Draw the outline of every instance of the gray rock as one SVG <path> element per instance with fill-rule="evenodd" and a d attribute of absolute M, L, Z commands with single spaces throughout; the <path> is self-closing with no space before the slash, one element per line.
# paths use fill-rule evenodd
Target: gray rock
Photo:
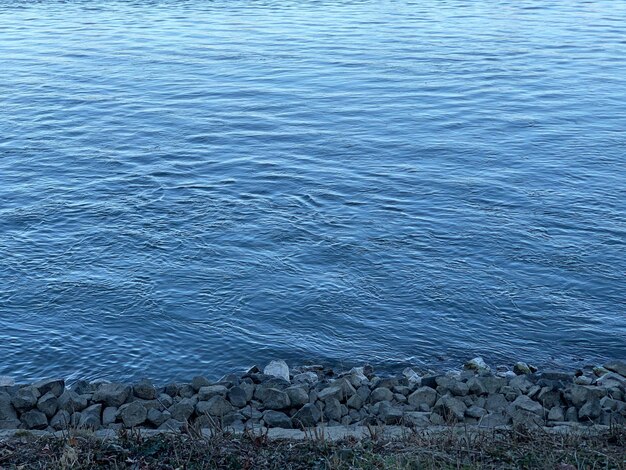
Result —
<path fill-rule="evenodd" d="M 18 419 L 8 419 L 4 420 L 0 420 L 0 430 L 8 430 L 17 429 L 20 427 L 21 423 Z"/>
<path fill-rule="evenodd" d="M 487 391 L 480 378 L 474 377 L 469 379 L 466 383 L 468 387 L 470 393 L 477 395 L 486 395 Z"/>
<path fill-rule="evenodd" d="M 110 424 L 115 423 L 117 418 L 118 412 L 118 408 L 116 407 L 105 407 L 102 413 L 102 423 L 104 426 L 108 426 Z"/>
<path fill-rule="evenodd" d="M 131 392 L 131 387 L 128 385 L 115 383 L 100 384 L 93 395 L 93 401 L 97 403 L 103 403 L 107 406 L 113 406 L 118 407 L 125 403 Z"/>
<path fill-rule="evenodd" d="M 527 363 L 522 362 L 518 362 L 514 365 L 513 369 L 514 373 L 518 375 L 526 375 L 531 374 L 531 371 Z"/>
<path fill-rule="evenodd" d="M 300 407 L 305 404 L 309 402 L 309 398 L 308 389 L 303 386 L 292 386 L 285 390 L 289 398 L 290 402 L 290 406 L 295 407 Z"/>
<path fill-rule="evenodd" d="M 378 411 L 378 416 L 383 423 L 389 425 L 396 425 L 401 423 L 404 415 L 402 410 L 398 408 L 393 406 L 390 401 L 383 401 L 379 402 Z"/>
<path fill-rule="evenodd" d="M 178 396 L 179 396 L 183 398 L 189 398 L 193 397 L 196 393 L 197 392 L 191 384 L 179 384 L 178 389 Z"/>
<path fill-rule="evenodd" d="M 52 418 L 55 414 L 57 410 L 58 406 L 58 399 L 52 392 L 48 392 L 38 399 L 37 405 L 37 409 L 45 414 L 47 418 Z"/>
<path fill-rule="evenodd" d="M 61 395 L 58 400 L 58 408 L 67 411 L 70 413 L 79 412 L 85 409 L 88 405 L 88 401 L 86 397 L 82 395 L 78 395 L 75 391 L 66 389 Z"/>
<path fill-rule="evenodd" d="M 534 401 L 526 395 L 520 395 L 511 403 L 510 408 L 512 411 L 521 410 L 531 412 L 543 417 L 545 411 L 541 404 Z"/>
<path fill-rule="evenodd" d="M 209 401 L 199 401 L 196 406 L 196 411 L 198 415 L 208 414 L 212 416 L 221 417 L 233 411 L 232 405 L 223 397 L 219 395 L 215 395 Z"/>
<path fill-rule="evenodd" d="M 512 422 L 515 427 L 521 426 L 528 427 L 535 427 L 544 425 L 544 421 L 543 417 L 533 412 L 521 409 L 517 409 L 511 413 Z"/>
<path fill-rule="evenodd" d="M 15 396 L 12 397 L 12 404 L 15 409 L 20 412 L 24 412 L 29 410 L 35 407 L 38 399 L 40 395 L 38 394 L 37 390 L 32 387 L 25 387 L 18 390 Z"/>
<path fill-rule="evenodd" d="M 534 384 L 527 379 L 525 375 L 520 375 L 510 380 L 509 385 L 513 390 L 517 392 L 517 394 L 527 394 L 528 392 Z"/>
<path fill-rule="evenodd" d="M 417 387 L 421 385 L 421 381 L 422 379 L 420 375 L 411 368 L 409 367 L 408 367 L 403 370 L 402 374 L 406 378 L 408 382 L 410 387 L 413 388 Z"/>
<path fill-rule="evenodd" d="M 489 413 L 483 408 L 473 405 L 469 407 L 468 407 L 466 411 L 465 412 L 466 416 L 474 418 L 481 418 Z"/>
<path fill-rule="evenodd" d="M 500 412 L 504 410 L 508 407 L 509 403 L 508 402 L 503 394 L 492 394 L 487 397 L 484 408 L 491 412 Z"/>
<path fill-rule="evenodd" d="M 158 407 L 156 407 L 162 411 L 165 409 L 169 408 L 173 403 L 173 398 L 169 395 L 164 393 L 160 393 L 156 400 L 162 406 Z M 146 408 L 150 408 L 147 405 Z"/>
<path fill-rule="evenodd" d="M 608 370 L 616 373 L 620 375 L 621 376 L 626 378 L 626 362 L 617 360 L 604 364 L 604 368 Z"/>
<path fill-rule="evenodd" d="M 204 386 L 199 389 L 198 394 L 199 401 L 207 401 L 215 396 L 220 396 L 224 397 L 227 395 L 228 391 L 227 387 L 220 385 L 213 385 L 211 386 Z"/>
<path fill-rule="evenodd" d="M 121 419 L 125 426 L 125 427 L 130 428 L 136 427 L 142 424 L 146 421 L 147 417 L 147 412 L 146 408 L 137 402 L 132 402 L 121 406 L 118 411 L 118 415 Z"/>
<path fill-rule="evenodd" d="M 408 396 L 408 403 L 414 407 L 418 409 L 421 404 L 426 404 L 430 408 L 432 408 L 436 402 L 437 398 L 437 394 L 436 390 L 426 386 L 422 386 L 414 392 Z"/>
<path fill-rule="evenodd" d="M 332 385 L 329 387 L 327 387 L 318 392 L 318 398 L 323 401 L 333 398 L 340 400 L 338 401 L 343 401 L 344 397 L 343 393 L 343 389 L 341 385 Z"/>
<path fill-rule="evenodd" d="M 393 393 L 387 388 L 382 387 L 378 387 L 371 392 L 370 399 L 371 403 L 376 403 L 382 401 L 391 401 L 393 398 Z"/>
<path fill-rule="evenodd" d="M 354 409 L 359 410 L 361 409 L 364 403 L 363 399 L 361 398 L 359 394 L 355 394 L 347 400 L 347 406 Z"/>
<path fill-rule="evenodd" d="M 296 384 L 304 384 L 313 385 L 317 383 L 319 379 L 317 374 L 314 372 L 303 372 L 305 373 L 298 374 L 294 376 L 293 381 Z"/>
<path fill-rule="evenodd" d="M 565 421 L 565 415 L 562 407 L 558 406 L 553 406 L 550 410 L 548 414 L 548 420 L 551 421 L 555 421 L 560 422 Z"/>
<path fill-rule="evenodd" d="M 162 424 L 156 429 L 163 431 L 175 432 L 177 433 L 182 431 L 186 427 L 185 422 L 179 421 L 175 419 L 169 419 Z"/>
<path fill-rule="evenodd" d="M 548 370 L 550 371 L 545 371 L 540 374 L 539 377 L 542 380 L 553 381 L 565 383 L 572 382 L 573 376 L 570 374 L 559 371 L 552 371 Z"/>
<path fill-rule="evenodd" d="M 578 422 L 578 410 L 573 406 L 568 408 L 565 414 L 565 420 L 569 422 Z"/>
<path fill-rule="evenodd" d="M 614 387 L 620 387 L 626 390 L 626 377 L 624 377 L 619 374 L 612 372 L 603 375 L 597 379 L 596 384 L 602 386 L 609 388 Z"/>
<path fill-rule="evenodd" d="M 135 396 L 141 399 L 150 400 L 156 399 L 157 395 L 156 389 L 150 380 L 146 379 L 143 379 L 133 386 L 133 392 Z"/>
<path fill-rule="evenodd" d="M 368 399 L 371 393 L 371 392 L 368 386 L 364 385 L 358 388 L 356 393 L 363 401 L 364 402 Z"/>
<path fill-rule="evenodd" d="M 65 410 L 60 410 L 50 419 L 50 425 L 53 429 L 57 431 L 65 429 L 69 427 L 71 417 L 70 413 Z"/>
<path fill-rule="evenodd" d="M 191 398 L 182 398 L 179 402 L 174 404 L 168 408 L 170 414 L 172 419 L 176 421 L 183 422 L 187 421 L 191 416 L 194 412 L 196 405 L 196 401 Z"/>
<path fill-rule="evenodd" d="M 256 386 L 252 383 L 245 382 L 241 382 L 240 387 L 244 390 L 246 394 L 246 398 L 247 402 L 250 402 L 253 398 Z"/>
<path fill-rule="evenodd" d="M 240 386 L 235 386 L 228 390 L 227 395 L 228 399 L 232 405 L 238 408 L 241 408 L 247 405 L 248 400 L 246 391 Z M 308 401 L 308 394 L 307 399 Z"/>
<path fill-rule="evenodd" d="M 61 396 L 64 391 L 65 387 L 65 381 L 62 379 L 47 379 L 36 382 L 31 386 L 37 390 L 40 396 L 44 395 L 48 393 L 52 393 L 57 398 Z"/>
<path fill-rule="evenodd" d="M 262 401 L 265 408 L 272 410 L 280 410 L 284 409 L 289 408 L 291 403 L 289 397 L 287 393 L 281 390 L 275 389 L 267 389 L 263 396 Z"/>
<path fill-rule="evenodd" d="M 454 378 L 450 377 L 443 376 L 436 379 L 438 387 L 441 387 L 440 393 L 444 394 L 448 391 L 452 393 L 452 395 L 459 396 L 464 396 L 468 394 L 469 388 L 467 384 L 460 381 Z"/>
<path fill-rule="evenodd" d="M 440 413 L 448 421 L 463 421 L 463 420 L 467 406 L 459 399 L 449 395 L 444 395 L 435 403 L 434 410 Z"/>
<path fill-rule="evenodd" d="M 97 429 L 101 426 L 101 422 L 102 404 L 98 403 L 90 406 L 83 410 L 80 414 L 80 418 L 78 423 L 78 427 L 85 428 L 93 429 Z"/>
<path fill-rule="evenodd" d="M 268 410 L 263 413 L 263 419 L 265 423 L 268 427 L 281 428 L 290 429 L 293 427 L 291 418 L 284 413 L 277 411 L 272 410 Z"/>
<path fill-rule="evenodd" d="M 11 387 L 15 385 L 15 381 L 12 377 L 3 375 L 0 375 L 0 387 Z"/>
<path fill-rule="evenodd" d="M 488 394 L 492 394 L 499 393 L 502 387 L 507 386 L 507 379 L 505 378 L 494 376 L 486 376 L 477 378 L 480 382 Z"/>
<path fill-rule="evenodd" d="M 308 403 L 298 410 L 298 411 L 293 417 L 293 422 L 296 426 L 308 428 L 316 425 L 322 418 L 322 414 L 317 406 L 311 403 Z"/>
<path fill-rule="evenodd" d="M 277 377 L 289 382 L 290 379 L 289 368 L 285 361 L 281 360 L 272 361 L 264 368 L 263 373 L 266 375 Z"/>
<path fill-rule="evenodd" d="M 559 390 L 552 389 L 551 387 L 543 387 L 537 395 L 536 400 L 540 403 L 546 408 L 550 409 L 561 404 L 561 394 Z"/>
<path fill-rule="evenodd" d="M 149 409 L 147 415 L 147 421 L 154 426 L 158 427 L 164 423 L 171 418 L 171 413 L 167 410 L 162 412 L 156 409 Z"/>
<path fill-rule="evenodd" d="M 490 372 L 490 368 L 483 359 L 482 357 L 477 357 L 465 363 L 465 369 L 472 370 L 478 373 L 482 374 Z"/>
<path fill-rule="evenodd" d="M 205 377 L 203 376 L 195 376 L 192 380 L 191 387 L 193 388 L 194 392 L 198 392 L 202 387 L 206 387 L 211 385 L 210 381 Z"/>
<path fill-rule="evenodd" d="M 495 413 L 490 413 L 482 417 L 479 422 L 479 426 L 484 427 L 489 427 L 489 428 L 508 425 L 511 420 L 510 417 L 498 412 L 493 412 Z"/>
<path fill-rule="evenodd" d="M 341 405 L 339 401 L 335 398 L 331 398 L 325 401 L 324 413 L 326 417 L 329 421 L 332 420 L 340 421 L 342 414 Z"/>
<path fill-rule="evenodd" d="M 405 412 L 404 415 L 404 424 L 410 427 L 428 427 L 431 423 L 430 418 L 431 412 Z"/>
<path fill-rule="evenodd" d="M 601 415 L 602 409 L 601 411 L 600 401 L 594 397 L 585 403 L 580 409 L 578 413 L 578 417 L 580 421 L 586 421 L 593 420 L 597 418 Z"/>
<path fill-rule="evenodd" d="M 0 391 L 0 421 L 11 420 L 17 420 L 17 414 L 12 404 L 11 396 L 8 393 Z"/>
<path fill-rule="evenodd" d="M 48 428 L 48 420 L 45 414 L 40 411 L 36 410 L 31 410 L 26 412 L 21 415 L 21 420 L 26 429 L 35 429 L 42 430 Z"/>

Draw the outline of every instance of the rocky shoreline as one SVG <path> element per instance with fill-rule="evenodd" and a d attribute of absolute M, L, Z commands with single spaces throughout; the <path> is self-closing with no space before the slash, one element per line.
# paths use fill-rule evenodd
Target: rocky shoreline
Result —
<path fill-rule="evenodd" d="M 517 363 L 510 370 L 500 367 L 494 371 L 479 357 L 465 364 L 462 370 L 454 372 L 419 371 L 409 368 L 394 376 L 377 375 L 371 367 L 365 366 L 341 372 L 319 366 L 302 366 L 290 368 L 283 360 L 273 361 L 264 368 L 254 367 L 244 373 L 228 374 L 215 383 L 202 376 L 195 377 L 188 383 L 175 383 L 159 386 L 146 379 L 133 384 L 79 381 L 67 387 L 63 379 L 49 379 L 30 384 L 16 385 L 8 378 L 0 378 L 0 429 L 41 430 L 55 432 L 71 429 L 108 430 L 116 431 L 133 428 L 177 432 L 207 429 L 230 429 L 241 431 L 247 429 L 276 428 L 305 430 L 323 426 L 373 426 L 382 425 L 424 428 L 460 423 L 481 428 L 496 428 L 504 426 L 622 426 L 626 425 L 626 361 L 614 361 L 601 366 L 573 372 L 540 370 L 523 363 Z"/>

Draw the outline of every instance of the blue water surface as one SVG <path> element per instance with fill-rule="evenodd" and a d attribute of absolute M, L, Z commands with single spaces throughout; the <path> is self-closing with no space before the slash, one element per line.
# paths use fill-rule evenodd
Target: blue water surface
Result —
<path fill-rule="evenodd" d="M 481 0 L 342 0 L 0 1 L 0 374 L 27 380 L 43 377 L 134 379 L 145 375 L 162 382 L 202 373 L 214 376 L 281 356 L 292 364 L 314 362 L 345 367 L 365 362 L 390 370 L 405 365 L 455 365 L 478 354 L 494 364 L 526 360 L 540 365 L 570 367 L 626 356 L 626 1 Z"/>

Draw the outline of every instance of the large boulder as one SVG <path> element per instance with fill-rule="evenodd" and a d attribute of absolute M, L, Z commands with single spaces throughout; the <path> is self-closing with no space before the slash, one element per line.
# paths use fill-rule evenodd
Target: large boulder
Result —
<path fill-rule="evenodd" d="M 542 416 L 545 414 L 545 410 L 541 404 L 533 400 L 525 395 L 520 395 L 512 402 L 510 406 L 510 410 L 513 411 L 521 410 L 533 413 L 537 415 Z"/>
<path fill-rule="evenodd" d="M 103 403 L 107 406 L 113 406 L 118 407 L 126 402 L 131 393 L 131 387 L 128 385 L 116 383 L 105 383 L 99 385 L 93 396 L 93 401 L 99 403 Z"/>
<path fill-rule="evenodd" d="M 82 428 L 95 429 L 99 429 L 101 425 L 102 404 L 98 403 L 90 406 L 83 410 L 80 414 L 79 422 L 78 423 L 78 427 Z"/>
<path fill-rule="evenodd" d="M 223 385 L 213 385 L 211 386 L 205 386 L 200 388 L 198 392 L 198 397 L 199 401 L 207 401 L 213 397 L 218 395 L 224 397 L 228 394 L 228 388 Z"/>
<path fill-rule="evenodd" d="M 463 421 L 467 407 L 464 402 L 450 395 L 444 395 L 435 403 L 434 410 L 440 414 L 448 421 Z"/>
<path fill-rule="evenodd" d="M 290 407 L 291 403 L 288 394 L 284 391 L 276 389 L 268 389 L 264 395 L 262 401 L 265 408 L 272 410 L 280 410 L 285 409 Z"/>
<path fill-rule="evenodd" d="M 62 379 L 47 379 L 36 382 L 31 386 L 37 390 L 41 396 L 47 393 L 51 393 L 57 398 L 61 396 L 65 389 L 65 381 Z"/>
<path fill-rule="evenodd" d="M 378 387 L 371 392 L 370 399 L 371 403 L 375 403 L 383 401 L 390 401 L 393 399 L 393 395 L 392 391 L 387 388 L 382 387 Z"/>
<path fill-rule="evenodd" d="M 272 410 L 268 410 L 263 413 L 263 419 L 265 423 L 268 427 L 282 428 L 291 429 L 293 426 L 291 418 L 284 413 L 277 411 Z"/>
<path fill-rule="evenodd" d="M 42 430 L 48 428 L 48 420 L 45 414 L 40 411 L 36 410 L 31 410 L 26 412 L 21 415 L 21 420 L 26 429 L 35 429 Z"/>
<path fill-rule="evenodd" d="M 436 402 L 437 398 L 437 392 L 432 388 L 424 386 L 420 387 L 414 392 L 408 396 L 408 403 L 416 409 L 418 409 L 420 405 L 424 404 L 431 408 L 433 407 Z"/>
<path fill-rule="evenodd" d="M 18 390 L 16 394 L 12 398 L 12 403 L 14 408 L 20 412 L 25 412 L 35 407 L 40 396 L 39 392 L 35 388 L 28 386 L 30 387 L 24 387 Z"/>
<path fill-rule="evenodd" d="M 289 382 L 290 378 L 289 368 L 285 361 L 281 360 L 272 361 L 264 368 L 263 373 L 267 375 L 280 378 Z"/>
<path fill-rule="evenodd" d="M 477 357 L 465 363 L 465 369 L 474 371 L 478 373 L 482 374 L 490 372 L 490 368 L 483 359 L 482 357 Z"/>
<path fill-rule="evenodd" d="M 626 377 L 626 362 L 624 361 L 616 360 L 605 364 L 604 367 L 608 370 L 616 373 L 622 376 L 622 377 Z"/>
<path fill-rule="evenodd" d="M 155 387 L 149 379 L 143 379 L 133 386 L 133 394 L 137 397 L 141 399 L 148 400 L 152 400 L 157 398 L 157 392 Z"/>
<path fill-rule="evenodd" d="M 292 386 L 285 390 L 289 398 L 290 406 L 295 407 L 299 407 L 309 402 L 309 398 L 308 389 L 304 386 Z"/>
<path fill-rule="evenodd" d="M 304 405 L 293 417 L 293 423 L 300 427 L 313 427 L 320 421 L 321 417 L 321 413 L 318 407 L 313 404 L 309 403 Z"/>
<path fill-rule="evenodd" d="M 188 420 L 194 412 L 197 401 L 191 398 L 182 398 L 179 402 L 174 404 L 168 408 L 169 413 L 171 414 L 171 418 L 177 421 L 184 422 Z"/>
<path fill-rule="evenodd" d="M 70 418 L 71 416 L 69 412 L 65 410 L 59 410 L 52 418 L 50 421 L 50 426 L 57 431 L 69 428 L 70 422 Z"/>
<path fill-rule="evenodd" d="M 130 428 L 138 426 L 142 424 L 146 421 L 147 417 L 147 412 L 146 408 L 137 402 L 131 402 L 120 407 L 117 413 L 118 417 L 120 417 L 126 428 Z"/>
<path fill-rule="evenodd" d="M 231 404 L 239 409 L 247 405 L 248 399 L 248 395 L 244 389 L 240 385 L 232 387 L 229 391 L 228 389 L 227 397 Z"/>
<path fill-rule="evenodd" d="M 0 391 L 0 421 L 9 420 L 17 420 L 17 415 L 16 411 L 13 406 L 11 397 L 8 393 Z"/>
<path fill-rule="evenodd" d="M 58 399 L 58 408 L 67 411 L 71 414 L 75 412 L 80 412 L 88 406 L 88 400 L 86 396 L 80 395 L 74 391 L 66 389 L 61 395 Z"/>
<path fill-rule="evenodd" d="M 225 398 L 220 395 L 216 395 L 207 401 L 199 401 L 196 406 L 196 411 L 198 415 L 202 415 L 207 414 L 213 416 L 220 417 L 225 415 L 233 411 L 233 406 Z"/>
<path fill-rule="evenodd" d="M 37 405 L 37 409 L 45 414 L 48 418 L 52 418 L 55 414 L 58 408 L 58 401 L 57 396 L 51 392 L 47 392 L 47 393 L 38 399 Z"/>

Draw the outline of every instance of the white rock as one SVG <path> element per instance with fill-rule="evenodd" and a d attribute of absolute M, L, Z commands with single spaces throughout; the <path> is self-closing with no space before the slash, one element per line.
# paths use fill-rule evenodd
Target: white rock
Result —
<path fill-rule="evenodd" d="M 402 374 L 407 378 L 410 384 L 414 384 L 421 385 L 421 381 L 422 379 L 420 375 L 415 372 L 412 368 L 408 367 L 403 370 Z"/>
<path fill-rule="evenodd" d="M 465 363 L 465 368 L 467 369 L 474 370 L 481 373 L 484 372 L 488 372 L 491 370 L 490 368 L 483 359 L 482 357 L 477 357 Z"/>
<path fill-rule="evenodd" d="M 15 381 L 12 377 L 6 376 L 0 376 L 0 386 L 13 386 L 15 385 Z"/>
<path fill-rule="evenodd" d="M 290 379 L 289 372 L 289 368 L 285 361 L 281 360 L 274 360 L 269 363 L 264 369 L 263 373 L 267 375 L 271 375 L 272 376 L 281 378 L 287 381 L 291 380 Z"/>

